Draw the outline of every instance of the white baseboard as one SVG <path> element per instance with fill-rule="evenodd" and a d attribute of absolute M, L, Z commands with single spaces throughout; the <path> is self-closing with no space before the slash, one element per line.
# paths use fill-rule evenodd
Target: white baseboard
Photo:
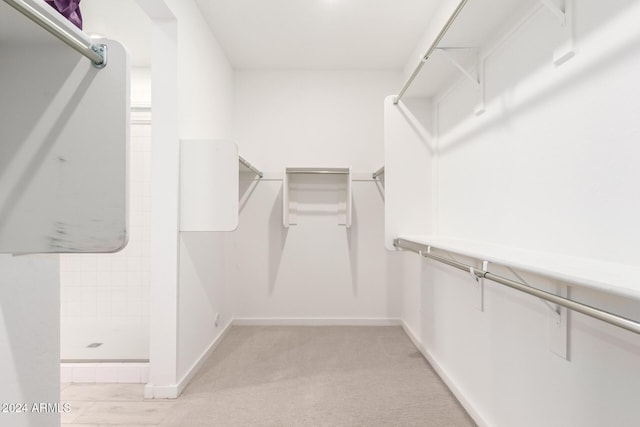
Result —
<path fill-rule="evenodd" d="M 148 399 L 176 399 L 200 369 L 202 366 L 215 350 L 219 344 L 229 332 L 232 322 L 229 322 L 225 327 L 220 335 L 218 335 L 205 351 L 201 355 L 177 384 L 173 385 L 166 385 L 160 386 L 152 384 L 146 384 L 144 392 L 144 397 Z"/>
<path fill-rule="evenodd" d="M 404 321 L 400 321 L 401 326 L 407 335 L 416 347 L 424 356 L 461 404 L 470 416 L 476 423 L 480 427 L 491 427 L 481 416 L 470 401 L 465 396 L 457 385 L 432 355 L 422 344 L 410 328 Z"/>
<path fill-rule="evenodd" d="M 149 378 L 149 363 L 133 362 L 64 362 L 60 364 L 60 383 L 116 383 L 143 384 L 148 382 Z"/>
<path fill-rule="evenodd" d="M 232 322 L 233 325 L 244 326 L 399 326 L 401 323 L 400 319 L 378 318 L 235 318 Z"/>

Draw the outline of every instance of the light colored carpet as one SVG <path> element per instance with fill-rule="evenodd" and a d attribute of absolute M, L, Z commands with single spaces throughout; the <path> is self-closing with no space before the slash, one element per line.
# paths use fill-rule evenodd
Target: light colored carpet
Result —
<path fill-rule="evenodd" d="M 182 395 L 172 414 L 162 423 L 161 427 L 224 426 L 415 426 L 453 427 L 474 426 L 474 423 L 400 327 L 248 327 L 234 326 Z"/>

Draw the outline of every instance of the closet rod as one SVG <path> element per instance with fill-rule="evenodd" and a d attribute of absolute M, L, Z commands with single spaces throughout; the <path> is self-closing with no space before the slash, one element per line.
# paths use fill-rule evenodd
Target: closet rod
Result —
<path fill-rule="evenodd" d="M 325 170 L 319 169 L 315 170 L 297 169 L 287 169 L 286 173 L 289 174 L 349 174 L 349 171 L 345 170 L 344 171 L 340 170 Z"/>
<path fill-rule="evenodd" d="M 239 157 L 240 164 L 241 163 L 246 167 L 260 177 L 258 178 L 263 178 L 263 173 L 256 168 L 247 161 L 241 156 L 237 156 Z"/>
<path fill-rule="evenodd" d="M 420 72 L 425 63 L 438 46 L 438 45 L 460 13 L 468 0 L 461 0 L 460 2 L 454 11 L 440 31 L 423 57 L 395 99 L 393 104 L 397 104 L 413 82 Z"/>
<path fill-rule="evenodd" d="M 57 23 L 36 7 L 25 0 L 3 0 L 8 4 L 47 31 L 78 52 L 89 59 L 96 68 L 104 68 L 107 63 L 107 46 L 102 44 L 98 45 L 92 43 L 90 39 L 83 33 L 78 33 L 71 31 Z M 37 2 L 45 7 L 51 7 L 42 2 Z M 52 7 L 53 12 L 57 13 Z"/>
<path fill-rule="evenodd" d="M 372 174 L 372 178 L 375 179 L 379 176 L 383 174 L 385 170 L 385 168 L 383 165 L 382 167 Z"/>
<path fill-rule="evenodd" d="M 565 298 L 556 295 L 498 275 L 489 272 L 451 259 L 432 254 L 430 246 L 410 241 L 405 239 L 398 238 L 394 240 L 394 247 L 408 250 L 419 254 L 426 257 L 474 275 L 479 278 L 485 278 L 495 282 L 534 296 L 553 303 L 581 313 L 638 334 L 640 334 L 640 323 L 630 319 L 584 304 Z"/>

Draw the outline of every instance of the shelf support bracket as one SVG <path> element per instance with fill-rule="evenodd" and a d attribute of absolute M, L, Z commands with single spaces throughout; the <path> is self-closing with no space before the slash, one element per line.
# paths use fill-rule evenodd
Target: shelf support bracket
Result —
<path fill-rule="evenodd" d="M 568 360 L 568 309 L 551 303 L 545 300 L 539 299 L 550 309 L 549 328 L 549 341 L 550 351 L 563 359 Z M 566 298 L 568 298 L 568 286 L 556 282 L 556 287 L 555 291 L 556 295 Z M 507 267 L 521 282 L 528 286 L 530 286 L 519 274 L 510 267 Z"/>
<path fill-rule="evenodd" d="M 480 85 L 480 79 L 479 79 L 477 67 L 475 73 L 469 72 L 451 52 L 470 52 L 476 56 L 475 64 L 479 63 L 478 62 L 477 57 L 478 53 L 477 49 L 473 48 L 456 48 L 445 47 L 435 49 L 442 54 L 443 54 L 445 58 L 461 72 L 467 79 L 473 83 L 478 86 Z"/>
<path fill-rule="evenodd" d="M 566 21 L 566 16 L 565 11 L 561 7 L 556 4 L 554 0 L 540 0 L 541 3 L 560 20 L 560 25 L 564 26 Z"/>
<path fill-rule="evenodd" d="M 558 356 L 566 360 L 569 360 L 568 344 L 568 336 L 569 332 L 568 323 L 569 310 L 565 307 L 557 306 L 556 311 L 557 309 L 558 316 L 549 321 L 550 350 Z M 556 294 L 565 298 L 569 298 L 569 290 L 568 286 L 560 283 L 556 283 Z"/>
<path fill-rule="evenodd" d="M 454 66 L 461 72 L 463 76 L 477 87 L 479 91 L 479 101 L 474 111 L 477 116 L 485 112 L 484 101 L 484 60 L 481 60 L 479 56 L 479 52 L 477 48 L 460 47 L 444 47 L 435 49 L 439 52 Z M 463 66 L 456 56 L 451 53 L 456 52 L 468 53 L 474 56 L 474 66 L 473 71 L 470 71 Z"/>
<path fill-rule="evenodd" d="M 574 44 L 574 0 L 564 0 L 564 7 L 558 6 L 555 0 L 539 0 L 551 13 L 557 17 L 562 28 L 563 33 L 561 42 L 554 52 L 553 63 L 557 66 L 561 65 L 575 55 Z"/>
<path fill-rule="evenodd" d="M 477 308 L 480 312 L 484 312 L 484 296 L 485 280 L 484 276 L 479 278 L 478 282 L 477 291 Z M 488 267 L 489 261 L 482 261 L 482 269 L 484 272 L 488 272 Z"/>

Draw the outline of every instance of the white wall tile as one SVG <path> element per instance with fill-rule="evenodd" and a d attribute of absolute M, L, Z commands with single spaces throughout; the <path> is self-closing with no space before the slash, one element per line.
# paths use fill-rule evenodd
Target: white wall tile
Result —
<path fill-rule="evenodd" d="M 70 367 L 61 366 L 60 375 L 60 379 L 62 384 L 65 384 L 73 382 L 73 369 Z"/>
<path fill-rule="evenodd" d="M 118 375 L 118 368 L 110 364 L 97 364 L 95 370 L 95 383 L 117 383 Z"/>
<path fill-rule="evenodd" d="M 94 383 L 96 376 L 96 371 L 94 366 L 88 366 L 86 367 L 73 367 L 72 370 L 73 371 L 72 378 L 72 382 L 77 383 Z"/>

